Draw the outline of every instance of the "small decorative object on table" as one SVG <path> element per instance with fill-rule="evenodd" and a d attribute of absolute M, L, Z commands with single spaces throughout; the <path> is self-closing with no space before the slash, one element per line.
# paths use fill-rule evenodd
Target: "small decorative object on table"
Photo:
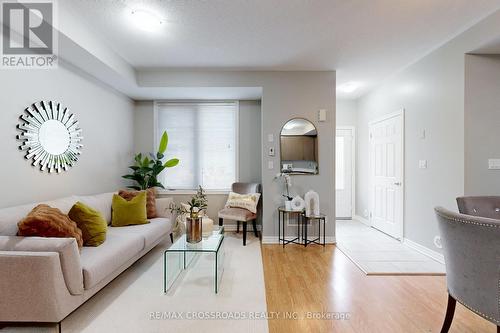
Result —
<path fill-rule="evenodd" d="M 285 209 L 288 210 L 292 210 L 292 202 L 293 198 L 290 195 L 291 178 L 289 174 L 285 173 L 278 173 L 275 177 L 274 179 L 278 179 L 282 178 L 284 179 L 285 189 L 285 193 L 282 194 L 285 199 Z"/>
<path fill-rule="evenodd" d="M 212 236 L 213 228 L 214 230 L 213 220 L 207 217 L 202 217 L 202 236 L 205 237 L 209 237 L 211 234 Z"/>
<path fill-rule="evenodd" d="M 317 192 L 310 190 L 305 194 L 305 204 L 306 216 L 316 216 L 320 215 L 319 196 Z"/>
<path fill-rule="evenodd" d="M 191 199 L 187 204 L 188 208 L 187 210 L 184 205 L 172 205 L 171 210 L 172 212 L 176 212 L 178 214 L 182 214 L 189 213 L 189 217 L 186 218 L 186 238 L 187 242 L 192 243 L 197 243 L 201 241 L 202 237 L 202 217 L 200 216 L 203 210 L 207 208 L 208 201 L 205 192 L 200 185 L 197 192 Z"/>
<path fill-rule="evenodd" d="M 300 196 L 296 196 L 291 202 L 291 206 L 292 210 L 297 211 L 303 211 L 305 207 L 305 202 Z"/>

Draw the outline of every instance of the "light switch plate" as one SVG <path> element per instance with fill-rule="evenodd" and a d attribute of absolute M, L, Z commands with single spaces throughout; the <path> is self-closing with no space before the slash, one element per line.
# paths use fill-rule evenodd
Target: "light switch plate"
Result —
<path fill-rule="evenodd" d="M 489 159 L 488 162 L 488 169 L 492 170 L 496 170 L 500 169 L 500 159 Z"/>
<path fill-rule="evenodd" d="M 427 167 L 427 160 L 419 160 L 419 168 L 422 169 L 426 169 Z"/>
<path fill-rule="evenodd" d="M 268 151 L 268 155 L 271 156 L 275 156 L 275 148 L 273 147 L 269 147 Z"/>
<path fill-rule="evenodd" d="M 320 109 L 318 113 L 318 117 L 320 122 L 322 122 L 326 121 L 326 117 L 327 117 L 326 113 L 326 109 Z"/>
<path fill-rule="evenodd" d="M 424 129 L 423 128 L 420 132 L 420 139 L 422 139 L 422 140 L 426 138 L 426 130 Z"/>
<path fill-rule="evenodd" d="M 273 161 L 268 161 L 268 169 L 274 169 L 274 165 Z"/>
<path fill-rule="evenodd" d="M 272 134 L 268 134 L 268 142 L 274 142 L 274 135 Z"/>

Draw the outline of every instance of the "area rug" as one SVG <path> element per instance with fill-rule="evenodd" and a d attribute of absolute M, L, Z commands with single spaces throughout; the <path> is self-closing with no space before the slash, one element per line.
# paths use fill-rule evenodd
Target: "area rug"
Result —
<path fill-rule="evenodd" d="M 337 247 L 359 268 L 367 275 L 445 275 L 445 265 L 409 247 L 395 239 L 373 228 L 367 226 L 355 220 L 343 220 L 336 222 L 336 233 Z"/>
<path fill-rule="evenodd" d="M 259 240 L 252 237 L 248 238 L 246 247 L 242 246 L 242 239 L 231 233 L 226 233 L 224 244 L 225 249 L 224 270 L 221 280 L 219 294 L 214 293 L 213 276 L 214 258 L 213 254 L 203 254 L 195 258 L 188 269 L 179 276 L 166 296 L 163 292 L 163 251 L 171 243 L 160 244 L 64 320 L 62 326 L 62 333 L 131 332 L 184 332 L 268 332 L 268 324 L 264 314 L 267 310 L 262 260 Z M 1 332 L 55 332 L 55 327 L 7 328 Z"/>

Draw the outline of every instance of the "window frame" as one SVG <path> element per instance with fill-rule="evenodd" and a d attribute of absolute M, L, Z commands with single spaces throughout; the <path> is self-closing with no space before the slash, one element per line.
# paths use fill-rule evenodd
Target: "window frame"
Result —
<path fill-rule="evenodd" d="M 159 146 L 158 129 L 158 117 L 159 105 L 164 104 L 208 104 L 229 103 L 235 105 L 235 150 L 235 182 L 239 182 L 239 117 L 240 107 L 239 100 L 153 100 L 153 151 L 157 151 Z M 191 195 L 196 193 L 198 189 L 181 189 L 170 188 L 166 189 L 159 189 L 158 194 L 168 194 Z M 227 189 L 207 189 L 205 190 L 207 194 L 227 194 L 231 191 L 231 187 Z"/>

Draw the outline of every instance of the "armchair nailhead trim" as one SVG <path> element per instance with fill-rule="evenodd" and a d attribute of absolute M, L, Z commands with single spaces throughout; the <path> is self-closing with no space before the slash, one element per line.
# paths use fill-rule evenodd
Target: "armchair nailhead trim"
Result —
<path fill-rule="evenodd" d="M 484 318 L 489 320 L 497 324 L 498 325 L 500 325 L 500 321 L 485 314 L 469 306 L 460 299 L 452 295 L 453 299 L 454 298 L 461 304 L 468 309 L 481 316 Z M 499 288 L 500 286 L 500 280 L 499 282 Z"/>
<path fill-rule="evenodd" d="M 499 225 L 495 224 L 484 223 L 478 222 L 469 221 L 452 217 L 440 213 L 436 213 L 440 216 L 448 220 L 449 221 L 460 222 L 460 223 L 476 225 L 480 226 L 496 228 L 500 228 L 500 223 Z"/>

